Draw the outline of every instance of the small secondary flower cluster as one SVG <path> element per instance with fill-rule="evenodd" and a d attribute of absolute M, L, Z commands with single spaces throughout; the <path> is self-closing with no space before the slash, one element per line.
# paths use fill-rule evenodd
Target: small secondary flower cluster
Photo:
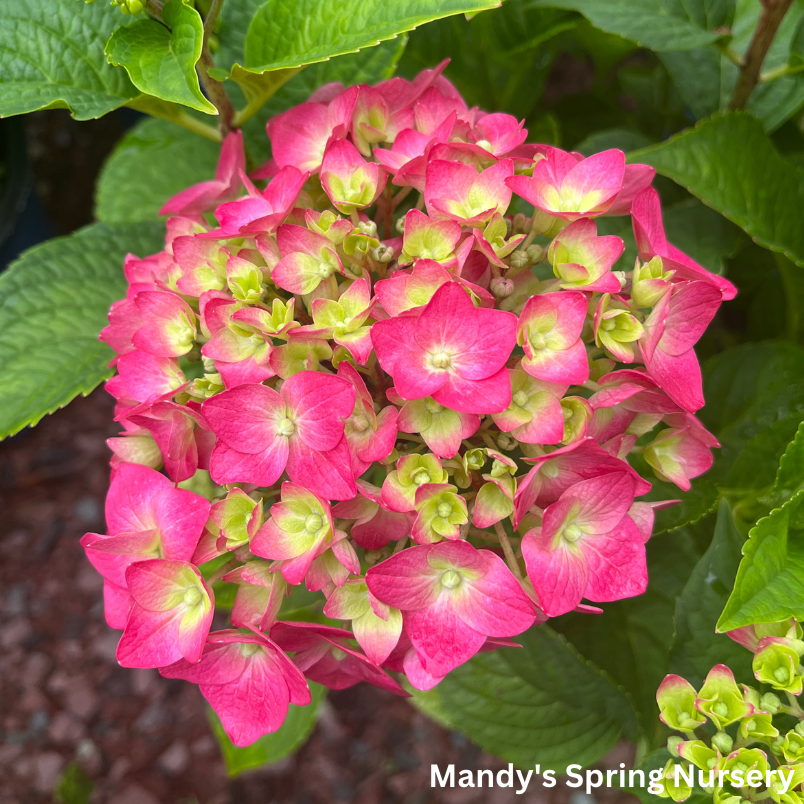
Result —
<path fill-rule="evenodd" d="M 533 624 L 594 602 L 639 595 L 647 584 L 644 544 L 651 534 L 655 504 L 634 501 L 651 487 L 625 460 L 638 450 L 658 476 L 683 488 L 710 466 L 716 441 L 692 414 L 702 406 L 701 376 L 693 347 L 733 286 L 676 250 L 665 238 L 651 167 L 626 164 L 615 149 L 589 157 L 524 142 L 528 134 L 514 117 L 471 110 L 441 72 L 443 65 L 410 81 L 395 78 L 373 87 L 322 86 L 308 101 L 268 121 L 273 159 L 248 177 L 240 132 L 227 136 L 215 178 L 187 189 L 166 203 L 167 245 L 158 255 L 126 259 L 127 297 L 113 305 L 102 339 L 115 349 L 117 375 L 108 382 L 124 432 L 112 440 L 114 474 L 107 503 L 108 533 L 85 536 L 86 554 L 104 576 L 107 621 L 124 632 L 117 657 L 126 666 L 161 668 L 162 675 L 196 681 L 236 743 L 245 744 L 280 725 L 289 704 L 309 701 L 305 677 L 337 689 L 364 680 L 403 693 L 392 671 L 424 690 L 479 651 L 497 648 Z M 325 597 L 325 617 L 351 623 L 351 630 L 313 623 L 277 621 L 289 587 L 303 584 Z M 598 234 L 597 217 L 631 214 L 640 258 L 629 272 L 612 270 L 625 247 L 621 238 Z M 236 584 L 230 630 L 210 632 L 216 583 Z M 195 493 L 208 469 L 206 498 Z"/>
<path fill-rule="evenodd" d="M 663 723 L 685 735 L 669 737 L 668 750 L 680 763 L 671 758 L 664 767 L 662 796 L 681 802 L 691 796 L 697 768 L 698 786 L 714 796 L 715 804 L 741 804 L 770 798 L 778 804 L 802 804 L 804 800 L 804 713 L 798 701 L 804 682 L 804 669 L 800 664 L 804 649 L 801 626 L 793 619 L 782 622 L 749 626 L 729 632 L 730 637 L 754 653 L 752 667 L 757 681 L 787 696 L 785 704 L 775 692 L 761 692 L 746 685 L 737 685 L 730 668 L 718 664 L 709 673 L 700 691 L 678 675 L 667 675 L 656 693 Z"/>

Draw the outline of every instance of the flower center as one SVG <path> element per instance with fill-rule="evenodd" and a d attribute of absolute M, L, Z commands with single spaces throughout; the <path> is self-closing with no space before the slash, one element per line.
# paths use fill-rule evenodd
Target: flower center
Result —
<path fill-rule="evenodd" d="M 442 587 L 449 589 L 455 588 L 461 584 L 462 579 L 460 574 L 453 570 L 446 570 L 441 577 L 441 583 Z"/>
<path fill-rule="evenodd" d="M 722 702 L 717 702 L 712 708 L 714 713 L 720 717 L 724 717 L 728 715 L 728 706 Z"/>
<path fill-rule="evenodd" d="M 528 401 L 528 396 L 526 392 L 522 391 L 517 391 L 513 396 L 513 400 L 514 404 L 520 407 L 524 407 Z"/>
<path fill-rule="evenodd" d="M 560 473 L 560 468 L 554 463 L 549 461 L 544 463 L 541 470 L 544 476 L 550 479 L 554 479 L 558 477 Z"/>
<path fill-rule="evenodd" d="M 616 319 L 610 318 L 611 319 L 606 319 L 601 322 L 600 327 L 602 329 L 605 331 L 613 331 L 616 327 Z"/>
<path fill-rule="evenodd" d="M 440 502 L 437 508 L 438 516 L 443 519 L 447 519 L 453 512 L 453 507 L 450 503 L 446 502 Z"/>
<path fill-rule="evenodd" d="M 241 645 L 241 651 L 242 655 L 246 657 L 250 657 L 258 653 L 261 649 L 261 645 L 256 643 L 250 642 Z"/>
<path fill-rule="evenodd" d="M 346 652 L 338 648 L 333 648 L 332 652 L 332 656 L 335 660 L 339 662 L 344 660 L 347 656 Z"/>
<path fill-rule="evenodd" d="M 425 404 L 427 411 L 433 414 L 439 413 L 443 410 L 443 406 L 439 403 L 432 399 L 428 398 Z"/>
<path fill-rule="evenodd" d="M 780 683 L 784 684 L 788 682 L 789 676 L 788 672 L 784 667 L 779 667 L 773 671 L 773 675 L 776 680 Z"/>
<path fill-rule="evenodd" d="M 562 534 L 564 539 L 569 542 L 572 543 L 576 542 L 582 535 L 582 531 L 580 529 L 577 525 L 571 524 L 564 529 Z"/>
<path fill-rule="evenodd" d="M 295 423 L 290 419 L 286 417 L 279 420 L 277 424 L 277 434 L 282 436 L 289 437 L 295 432 Z"/>
<path fill-rule="evenodd" d="M 305 520 L 305 530 L 309 533 L 316 533 L 322 527 L 323 519 L 319 514 L 309 514 Z"/>
<path fill-rule="evenodd" d="M 200 590 L 195 586 L 191 586 L 184 594 L 183 601 L 188 606 L 192 607 L 197 605 L 201 601 L 202 595 Z"/>
<path fill-rule="evenodd" d="M 440 369 L 448 369 L 451 365 L 451 357 L 444 351 L 433 354 L 431 357 L 431 362 L 434 367 Z"/>
<path fill-rule="evenodd" d="M 428 471 L 422 468 L 416 471 L 412 476 L 412 481 L 416 486 L 420 486 L 425 484 L 431 482 L 431 478 Z"/>
<path fill-rule="evenodd" d="M 543 350 L 546 346 L 546 340 L 545 336 L 541 333 L 535 333 L 530 336 L 529 340 L 531 345 L 534 350 Z"/>
<path fill-rule="evenodd" d="M 363 432 L 368 429 L 369 425 L 368 421 L 364 415 L 358 415 L 353 418 L 352 423 L 353 429 L 358 432 Z"/>

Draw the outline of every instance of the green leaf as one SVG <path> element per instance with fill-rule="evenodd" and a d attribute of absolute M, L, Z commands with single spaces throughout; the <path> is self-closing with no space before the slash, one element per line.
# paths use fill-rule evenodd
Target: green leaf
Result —
<path fill-rule="evenodd" d="M 132 128 L 118 144 L 103 166 L 96 189 L 95 215 L 99 221 L 109 223 L 124 223 L 158 219 L 161 207 L 168 199 L 190 185 L 211 179 L 214 175 L 220 151 L 220 146 L 172 123 L 155 119 L 144 119 Z"/>
<path fill-rule="evenodd" d="M 119 12 L 102 2 L 87 6 L 74 0 L 0 0 L 0 116 L 9 116 L 47 108 L 68 108 L 79 121 L 99 117 L 123 105 L 138 94 L 125 71 L 109 65 L 104 54 L 104 45 L 121 20 Z"/>
<path fill-rule="evenodd" d="M 564 774 L 568 763 L 591 764 L 605 754 L 617 741 L 624 728 L 632 735 L 634 721 L 625 696 L 592 665 L 584 660 L 559 636 L 546 626 L 539 626 L 518 637 L 523 649 L 507 648 L 480 654 L 452 672 L 435 688 L 427 692 L 414 691 L 414 703 L 427 714 L 448 727 L 458 730 L 486 750 L 522 767 L 540 763 L 543 769 L 551 768 Z"/>
<path fill-rule="evenodd" d="M 799 490 L 804 483 L 804 421 L 798 427 L 795 437 L 788 445 L 780 461 L 774 484 L 774 492 L 785 494 L 792 494 Z"/>
<path fill-rule="evenodd" d="M 576 145 L 573 149 L 587 156 L 609 149 L 616 148 L 626 152 L 645 147 L 651 144 L 650 139 L 644 134 L 636 130 L 619 128 L 614 128 L 595 132 Z"/>
<path fill-rule="evenodd" d="M 94 223 L 72 235 L 52 240 L 28 250 L 0 276 L 0 363 L 3 379 L 0 389 L 0 438 L 15 433 L 27 425 L 34 425 L 45 415 L 68 404 L 78 394 L 87 394 L 112 373 L 107 365 L 113 354 L 107 345 L 97 340 L 112 302 L 124 296 L 127 287 L 122 268 L 125 255 L 130 252 L 145 256 L 163 248 L 164 227 L 156 222 L 114 226 Z"/>
<path fill-rule="evenodd" d="M 230 776 L 234 777 L 250 769 L 276 762 L 293 753 L 305 743 L 314 727 L 320 707 L 326 695 L 326 688 L 314 682 L 308 682 L 312 698 L 311 704 L 304 706 L 290 704 L 287 717 L 278 731 L 265 735 L 249 746 L 245 747 L 234 746 L 226 734 L 219 719 L 212 709 L 208 708 L 208 718 L 215 736 L 218 742 Z"/>
<path fill-rule="evenodd" d="M 65 768 L 61 774 L 55 786 L 54 793 L 55 800 L 61 804 L 89 804 L 94 785 L 92 781 L 77 762 L 71 762 Z"/>
<path fill-rule="evenodd" d="M 216 109 L 201 92 L 195 66 L 201 55 L 203 40 L 203 23 L 198 12 L 184 0 L 168 0 L 163 9 L 164 25 L 150 18 L 137 20 L 130 25 L 121 27 L 114 31 L 106 46 L 106 52 L 110 62 L 125 68 L 135 86 L 144 93 L 171 102 L 188 106 L 208 114 L 218 114 Z"/>
<path fill-rule="evenodd" d="M 711 118 L 661 144 L 630 153 L 629 160 L 650 164 L 742 228 L 760 245 L 784 254 L 799 266 L 804 268 L 804 228 L 800 224 L 800 211 L 804 206 L 804 173 L 778 153 L 757 119 L 743 112 L 733 112 Z M 762 191 L 772 186 L 773 192 Z"/>
<path fill-rule="evenodd" d="M 675 633 L 670 654 L 670 672 L 677 673 L 690 681 L 697 689 L 712 666 L 719 663 L 729 665 L 740 681 L 749 681 L 752 677 L 750 653 L 725 635 L 716 633 L 715 628 L 719 617 L 732 590 L 739 563 L 744 539 L 735 526 L 730 507 L 726 500 L 720 500 L 711 545 L 695 567 L 676 604 L 675 613 Z"/>
<path fill-rule="evenodd" d="M 650 739 L 655 739 L 660 729 L 655 698 L 656 689 L 668 671 L 670 645 L 673 635 L 673 617 L 676 601 L 699 557 L 690 534 L 684 530 L 663 538 L 654 538 L 647 544 L 649 586 L 645 593 L 636 598 L 602 604 L 603 614 L 592 616 L 573 612 L 553 621 L 553 626 L 568 638 L 575 648 L 606 672 L 633 697 L 643 730 Z"/>
<path fill-rule="evenodd" d="M 732 593 L 717 624 L 717 630 L 721 632 L 756 623 L 778 622 L 788 618 L 804 619 L 804 490 L 800 490 L 779 508 L 773 510 L 770 515 L 759 520 L 749 533 L 749 538 L 743 549 L 743 555 Z"/>
<path fill-rule="evenodd" d="M 474 12 L 498 6 L 497 0 L 409 0 L 403 3 L 389 3 L 382 0 L 340 0 L 336 2 L 322 2 L 318 0 L 267 0 L 258 9 L 249 26 L 245 42 L 245 67 L 254 73 L 309 64 L 378 44 L 428 22 L 455 14 Z"/>
<path fill-rule="evenodd" d="M 733 2 L 701 2 L 683 3 L 676 0 L 537 0 L 533 5 L 579 11 L 596 27 L 602 30 L 634 41 L 644 47 L 659 51 L 691 50 L 711 43 L 722 37 L 722 33 L 717 33 L 712 29 L 729 24 Z"/>
<path fill-rule="evenodd" d="M 262 162 L 270 158 L 270 144 L 265 131 L 265 124 L 269 118 L 307 100 L 316 89 L 329 82 L 340 82 L 347 86 L 363 83 L 374 84 L 391 77 L 404 48 L 405 40 L 401 38 L 386 42 L 375 48 L 370 48 L 355 54 L 344 55 L 327 62 L 310 65 L 285 83 L 244 127 L 244 137 L 249 154 L 256 162 Z"/>

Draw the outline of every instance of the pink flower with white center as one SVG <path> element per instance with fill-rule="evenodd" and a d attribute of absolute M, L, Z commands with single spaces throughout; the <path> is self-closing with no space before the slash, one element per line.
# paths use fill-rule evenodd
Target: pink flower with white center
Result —
<path fill-rule="evenodd" d="M 301 171 L 315 173 L 320 168 L 329 140 L 344 138 L 348 133 L 359 92 L 359 87 L 351 87 L 326 103 L 309 102 L 301 104 L 269 120 L 266 126 L 267 133 L 271 141 L 273 158 L 279 168 L 291 165 Z"/>
<path fill-rule="evenodd" d="M 470 140 L 488 152 L 497 157 L 502 157 L 522 144 L 527 137 L 527 130 L 523 128 L 524 121 L 518 121 L 511 115 L 499 113 L 485 114 L 479 119 L 470 135 Z"/>
<path fill-rule="evenodd" d="M 220 228 L 203 234 L 201 237 L 221 239 L 272 233 L 282 224 L 292 210 L 302 188 L 309 176 L 309 172 L 303 172 L 292 166 L 288 166 L 283 168 L 273 177 L 264 191 L 260 192 L 249 181 L 246 186 L 249 192 L 248 196 L 221 205 L 215 211 L 215 215 L 220 224 Z"/>
<path fill-rule="evenodd" d="M 210 456 L 215 443 L 215 436 L 210 431 L 196 404 L 181 405 L 168 401 L 157 401 L 147 409 L 128 418 L 132 423 L 150 432 L 161 453 L 165 469 L 173 481 L 178 483 L 193 477 L 197 469 L 208 469 Z"/>
<path fill-rule="evenodd" d="M 333 516 L 339 519 L 354 520 L 350 534 L 357 544 L 367 550 L 379 550 L 391 541 L 396 541 L 409 535 L 411 531 L 412 515 L 391 510 L 383 504 L 381 489 L 361 479 L 356 479 L 358 494 L 354 499 L 337 503 L 332 510 Z"/>
<path fill-rule="evenodd" d="M 731 300 L 737 295 L 737 288 L 725 278 L 709 272 L 667 241 L 663 226 L 661 207 L 658 193 L 651 186 L 636 194 L 631 211 L 633 228 L 640 258 L 647 261 L 656 256 L 662 257 L 666 270 L 672 270 L 676 280 L 704 280 L 713 284 L 721 291 L 723 300 Z"/>
<path fill-rule="evenodd" d="M 519 480 L 514 502 L 514 524 L 516 528 L 534 504 L 543 508 L 557 501 L 567 489 L 581 481 L 607 474 L 625 473 L 630 475 L 635 485 L 634 496 L 641 496 L 650 491 L 651 485 L 637 474 L 625 461 L 608 453 L 591 438 L 586 437 L 540 457 L 522 459 L 534 465 L 526 476 Z"/>
<path fill-rule="evenodd" d="M 645 335 L 639 342 L 648 373 L 675 403 L 691 413 L 704 406 L 701 371 L 693 347 L 705 331 L 718 309 L 723 298 L 720 290 L 710 282 L 698 280 L 675 285 L 657 304 L 644 324 Z"/>
<path fill-rule="evenodd" d="M 282 258 L 272 271 L 271 278 L 278 287 L 295 294 L 304 294 L 311 293 L 323 282 L 329 280 L 336 273 L 343 273 L 343 266 L 333 244 L 327 237 L 295 224 L 285 224 L 277 231 L 277 242 Z"/>
<path fill-rule="evenodd" d="M 242 131 L 237 130 L 229 133 L 224 140 L 214 180 L 202 182 L 186 189 L 174 196 L 165 203 L 160 211 L 160 215 L 195 215 L 209 211 L 222 201 L 237 195 L 242 185 L 240 176 L 245 169 L 245 156 Z"/>
<path fill-rule="evenodd" d="M 197 333 L 196 316 L 192 309 L 180 296 L 168 291 L 145 291 L 136 294 L 134 301 L 144 324 L 137 329 L 131 341 L 136 348 L 159 357 L 179 357 L 190 351 L 193 346 Z"/>
<path fill-rule="evenodd" d="M 326 149 L 320 171 L 321 184 L 334 206 L 341 212 L 348 215 L 354 212 L 371 206 L 381 194 L 387 179 L 387 172 L 375 162 L 367 162 L 361 155 L 355 146 L 347 140 L 333 140 Z"/>
<path fill-rule="evenodd" d="M 335 690 L 345 689 L 363 681 L 401 696 L 409 697 L 399 684 L 350 644 L 354 637 L 352 633 L 343 629 L 307 622 L 277 622 L 271 629 L 271 638 L 286 651 L 293 654 L 292 661 L 309 679 Z"/>
<path fill-rule="evenodd" d="M 468 226 L 480 226 L 490 219 L 495 212 L 503 215 L 511 201 L 511 191 L 505 181 L 513 176 L 513 163 L 507 159 L 503 159 L 480 173 L 465 163 L 440 160 L 429 161 L 426 173 L 425 202 L 429 215 L 435 219 L 447 218 Z"/>
<path fill-rule="evenodd" d="M 339 544 L 347 535 L 334 528 L 330 503 L 302 486 L 286 481 L 282 485 L 281 500 L 270 508 L 271 517 L 260 529 L 251 541 L 250 549 L 253 554 L 271 560 L 283 561 L 281 568 L 282 575 L 288 583 L 298 585 L 306 576 L 314 560 L 336 544 L 336 553 L 347 547 Z"/>
<path fill-rule="evenodd" d="M 665 416 L 664 421 L 669 427 L 660 431 L 644 448 L 644 457 L 660 478 L 674 483 L 685 492 L 691 488 L 690 480 L 708 471 L 714 460 L 710 449 L 721 446 L 716 438 L 703 427 L 696 417 L 688 413 L 679 413 Z"/>
<path fill-rule="evenodd" d="M 285 720 L 290 703 L 304 707 L 311 702 L 310 692 L 303 674 L 275 643 L 260 633 L 235 630 L 223 630 L 209 635 L 200 661 L 194 665 L 183 659 L 159 670 L 165 678 L 179 678 L 198 684 L 202 694 L 219 717 L 226 733 L 236 746 L 248 746 L 265 734 L 277 731 Z"/>
<path fill-rule="evenodd" d="M 203 415 L 219 440 L 210 459 L 210 475 L 219 484 L 248 481 L 260 486 L 271 486 L 286 469 L 292 482 L 303 483 L 314 492 L 331 499 L 350 499 L 355 493 L 347 443 L 344 439 L 344 421 L 353 411 L 355 399 L 354 386 L 341 378 L 319 372 L 301 371 L 284 382 L 279 393 L 261 384 L 246 384 L 214 396 L 202 404 Z"/>
<path fill-rule="evenodd" d="M 545 381 L 563 384 L 581 384 L 587 381 L 589 374 L 588 358 L 584 344 L 580 337 L 587 314 L 587 300 L 581 292 L 555 292 L 532 296 L 527 302 L 520 316 L 517 331 L 517 340 L 526 353 L 521 367 L 533 377 Z"/>
<path fill-rule="evenodd" d="M 549 246 L 548 257 L 562 288 L 609 293 L 618 293 L 621 289 L 620 282 L 610 269 L 623 253 L 624 243 L 621 238 L 614 236 L 598 236 L 595 221 L 588 219 L 581 219 L 572 223 L 560 232 Z"/>
<path fill-rule="evenodd" d="M 398 412 L 394 405 L 385 406 L 377 415 L 375 411 L 373 400 L 359 372 L 347 362 L 343 360 L 338 367 L 338 375 L 352 384 L 356 393 L 354 410 L 345 423 L 345 435 L 349 448 L 354 476 L 359 477 L 376 461 L 384 460 L 392 453 L 396 439 Z"/>
<path fill-rule="evenodd" d="M 505 637 L 523 633 L 536 619 L 534 607 L 503 561 L 489 550 L 477 550 L 466 542 L 458 541 L 409 548 L 370 568 L 365 576 L 369 590 L 380 601 L 402 611 L 404 628 L 425 670 L 433 676 L 441 677 L 473 656 L 484 644 L 487 636 Z"/>
<path fill-rule="evenodd" d="M 622 472 L 604 475 L 577 483 L 566 490 L 557 501 L 545 508 L 542 526 L 531 530 L 522 538 L 522 550 L 528 573 L 542 609 L 550 618 L 571 611 L 585 598 L 597 602 L 616 600 L 641 594 L 647 586 L 647 572 L 643 537 L 635 523 L 628 515 L 634 496 L 634 481 L 630 475 Z"/>
<path fill-rule="evenodd" d="M 200 660 L 211 625 L 214 612 L 214 596 L 197 569 L 190 562 L 162 559 L 132 563 L 126 571 L 126 582 L 132 601 L 124 632 L 117 648 L 117 661 L 124 667 L 154 668 L 166 666 L 183 658 L 192 664 Z"/>
<path fill-rule="evenodd" d="M 560 443 L 564 437 L 564 416 L 561 400 L 569 387 L 565 384 L 560 385 L 536 379 L 523 370 L 510 370 L 512 393 L 512 400 L 508 409 L 500 413 L 492 414 L 492 419 L 502 432 L 509 432 L 521 443 L 549 445 Z"/>
<path fill-rule="evenodd" d="M 89 560 L 108 583 L 119 590 L 126 590 L 126 568 L 134 562 L 152 558 L 164 558 L 185 561 L 191 560 L 209 514 L 210 505 L 209 501 L 189 491 L 177 489 L 168 478 L 148 467 L 124 462 L 119 464 L 112 479 L 106 501 L 106 518 L 108 535 L 88 533 L 80 540 Z"/>
<path fill-rule="evenodd" d="M 419 399 L 430 396 L 437 402 L 460 412 L 475 413 L 490 413 L 505 410 L 510 403 L 511 391 L 507 373 L 504 367 L 516 340 L 516 317 L 510 313 L 474 307 L 466 293 L 458 284 L 452 282 L 440 287 L 419 317 L 402 316 L 377 322 L 372 328 L 372 342 L 382 368 L 393 377 L 396 389 L 405 399 Z"/>
<path fill-rule="evenodd" d="M 548 148 L 545 157 L 535 162 L 532 177 L 520 175 L 507 178 L 507 184 L 512 190 L 537 208 L 557 217 L 570 221 L 586 217 L 595 217 L 608 211 L 623 188 L 625 169 L 625 157 L 622 151 L 614 149 L 602 152 L 578 161 L 574 154 L 555 148 Z"/>
<path fill-rule="evenodd" d="M 259 383 L 276 375 L 270 363 L 273 346 L 269 337 L 259 329 L 233 317 L 243 306 L 227 298 L 216 298 L 211 300 L 204 306 L 203 320 L 210 337 L 201 350 L 202 356 L 215 360 L 215 369 L 220 373 L 226 387 L 230 389 L 248 383 Z"/>

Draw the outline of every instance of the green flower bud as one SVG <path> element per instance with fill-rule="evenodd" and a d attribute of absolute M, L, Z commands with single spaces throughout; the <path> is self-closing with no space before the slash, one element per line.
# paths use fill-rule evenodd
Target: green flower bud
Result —
<path fill-rule="evenodd" d="M 761 699 L 761 708 L 771 714 L 771 715 L 776 714 L 780 711 L 781 701 L 778 696 L 773 693 L 765 693 Z"/>
<path fill-rule="evenodd" d="M 715 734 L 712 738 L 711 742 L 713 747 L 717 749 L 722 754 L 729 754 L 733 746 L 733 739 L 725 732 L 722 731 Z"/>
<path fill-rule="evenodd" d="M 799 659 L 798 653 L 792 648 L 777 642 L 772 642 L 757 652 L 752 663 L 752 668 L 758 681 L 768 684 L 775 689 L 785 691 L 795 695 L 801 694 L 803 680 L 798 671 Z"/>
<path fill-rule="evenodd" d="M 667 749 L 671 756 L 677 758 L 679 757 L 678 749 L 679 745 L 683 743 L 684 739 L 676 735 L 673 735 L 668 738 L 667 745 Z"/>
<path fill-rule="evenodd" d="M 785 736 L 782 745 L 782 752 L 787 762 L 794 763 L 801 762 L 804 758 L 804 737 L 795 730 L 791 730 Z"/>

